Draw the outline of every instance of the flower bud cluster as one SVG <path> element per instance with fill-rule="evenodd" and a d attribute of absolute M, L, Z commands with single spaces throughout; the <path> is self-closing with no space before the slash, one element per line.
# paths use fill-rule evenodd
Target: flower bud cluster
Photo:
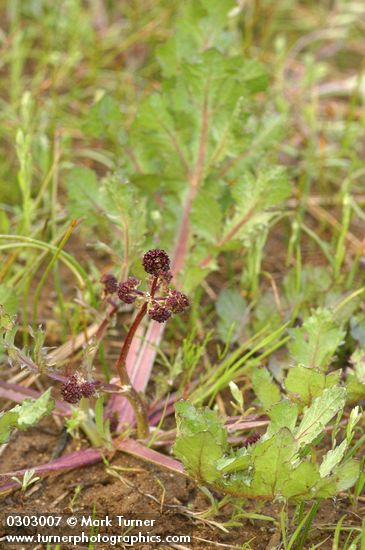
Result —
<path fill-rule="evenodd" d="M 82 397 L 91 398 L 95 393 L 95 382 L 90 381 L 86 381 L 82 379 L 75 375 L 71 375 L 66 382 L 63 383 L 61 387 L 61 392 L 63 399 L 67 402 L 71 404 L 76 404 L 80 401 Z"/>
<path fill-rule="evenodd" d="M 126 281 L 119 284 L 117 292 L 119 299 L 128 304 L 132 303 L 137 299 L 138 295 L 137 288 L 141 281 L 134 277 L 129 277 Z"/>

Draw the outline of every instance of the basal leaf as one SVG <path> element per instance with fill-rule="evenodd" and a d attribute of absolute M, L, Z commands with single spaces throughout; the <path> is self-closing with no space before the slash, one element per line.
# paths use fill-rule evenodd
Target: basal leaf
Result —
<path fill-rule="evenodd" d="M 302 404 L 309 405 L 315 397 L 320 396 L 324 389 L 338 384 L 340 375 L 339 371 L 327 375 L 313 368 L 308 368 L 300 365 L 289 369 L 285 382 L 286 391 L 294 397 L 298 396 Z"/>
<path fill-rule="evenodd" d="M 218 444 L 210 432 L 206 431 L 189 436 L 179 436 L 173 448 L 174 453 L 183 463 L 187 471 L 196 479 L 208 482 L 212 482 L 219 478 L 221 474 L 217 469 L 217 462 L 223 455 L 223 451 L 222 446 Z"/>
<path fill-rule="evenodd" d="M 265 409 L 270 409 L 274 404 L 279 402 L 281 398 L 280 390 L 278 386 L 272 381 L 272 377 L 269 372 L 266 368 L 254 368 L 252 375 L 252 385 L 255 393 Z"/>
<path fill-rule="evenodd" d="M 270 220 L 272 219 L 273 213 L 270 209 L 274 206 L 280 204 L 284 199 L 290 195 L 291 188 L 284 170 L 280 168 L 274 168 L 263 171 L 256 176 L 251 173 L 246 172 L 241 179 L 232 189 L 232 195 L 235 206 L 235 213 L 232 218 L 227 221 L 224 230 L 224 236 L 222 240 L 226 242 L 233 238 L 242 240 L 246 244 L 252 240 L 252 236 L 260 227 L 260 231 L 267 227 Z"/>
<path fill-rule="evenodd" d="M 347 490 L 353 486 L 356 482 L 360 474 L 360 464 L 354 460 L 349 460 L 336 468 L 334 473 L 336 477 L 337 481 L 337 486 L 336 488 L 337 492 L 342 492 Z"/>
<path fill-rule="evenodd" d="M 316 496 L 320 498 L 329 498 L 340 492 L 345 491 L 352 487 L 356 482 L 359 476 L 360 470 L 360 464 L 354 460 L 349 460 L 335 468 L 332 474 L 326 477 L 321 478 L 315 489 Z"/>
<path fill-rule="evenodd" d="M 311 443 L 324 429 L 328 423 L 344 406 L 346 398 L 346 391 L 344 388 L 336 386 L 328 389 L 325 389 L 321 395 L 315 399 L 309 408 L 305 409 L 302 420 L 299 426 L 295 431 L 295 437 L 300 447 Z"/>
<path fill-rule="evenodd" d="M 301 462 L 297 467 L 292 469 L 288 478 L 283 484 L 282 489 L 282 495 L 288 499 L 301 500 L 308 500 L 315 497 L 315 488 L 320 479 L 319 469 L 317 465 L 310 462 Z"/>
<path fill-rule="evenodd" d="M 293 341 L 288 346 L 291 355 L 295 361 L 306 367 L 315 367 L 325 369 L 327 368 L 338 347 L 343 344 L 345 332 L 334 323 L 331 311 L 324 309 L 318 309 L 312 316 L 305 320 L 302 327 L 293 329 L 290 331 Z"/>
<path fill-rule="evenodd" d="M 200 51 L 205 48 L 207 43 L 212 47 L 221 47 L 226 45 L 229 35 L 225 30 L 229 20 L 228 15 L 230 11 L 235 4 L 233 0 L 187 0 L 186 2 L 180 3 L 176 23 L 175 31 L 170 39 L 164 44 L 157 49 L 157 57 L 162 67 L 165 76 L 170 77 L 177 74 L 183 60 L 191 60 Z"/>
<path fill-rule="evenodd" d="M 238 450 L 235 456 L 227 457 L 220 459 L 217 464 L 217 469 L 223 474 L 233 473 L 238 471 L 245 470 L 250 466 L 251 462 L 251 453 L 245 448 L 243 448 Z"/>
<path fill-rule="evenodd" d="M 360 348 L 353 353 L 351 357 L 351 363 L 352 363 L 355 374 L 358 380 L 361 384 L 365 384 L 365 350 Z"/>
<path fill-rule="evenodd" d="M 215 411 L 197 409 L 188 402 L 181 401 L 175 405 L 177 424 L 177 437 L 173 450 L 176 456 L 181 459 L 187 471 L 197 479 L 204 481 L 211 482 L 219 478 L 221 474 L 217 469 L 217 461 L 223 457 L 227 444 L 227 435 L 222 423 Z"/>
<path fill-rule="evenodd" d="M 265 435 L 267 438 L 271 437 L 281 429 L 285 427 L 289 429 L 293 433 L 296 425 L 298 414 L 298 406 L 286 399 L 272 405 L 269 411 L 270 423 L 267 431 Z"/>
<path fill-rule="evenodd" d="M 347 397 L 348 403 L 354 404 L 358 403 L 365 398 L 365 384 L 360 382 L 355 374 L 348 374 L 346 378 L 346 385 Z"/>
<path fill-rule="evenodd" d="M 125 181 L 117 174 L 111 174 L 104 180 L 99 194 L 101 203 L 111 223 L 118 227 L 119 232 L 115 247 L 116 251 L 120 252 L 120 256 L 127 256 L 130 262 L 132 262 L 145 245 L 147 229 L 147 210 L 146 199 L 137 192 L 129 182 Z"/>
<path fill-rule="evenodd" d="M 198 409 L 188 402 L 186 401 L 178 401 L 175 406 L 178 436 L 193 435 L 206 431 L 211 433 L 213 438 L 220 445 L 225 448 L 227 443 L 227 434 L 222 421 L 218 416 L 217 412 L 209 409 Z"/>
<path fill-rule="evenodd" d="M 360 346 L 365 346 L 365 312 L 361 312 L 352 316 L 350 320 L 350 333 L 353 339 L 357 341 Z"/>
<path fill-rule="evenodd" d="M 291 462 L 297 450 L 297 444 L 291 432 L 286 428 L 282 428 L 272 437 L 265 441 L 260 441 L 253 446 L 252 461 L 254 469 L 254 473 L 251 486 L 252 492 L 258 496 L 264 496 L 268 497 L 280 494 L 284 485 L 290 478 L 290 474 L 292 469 Z"/>

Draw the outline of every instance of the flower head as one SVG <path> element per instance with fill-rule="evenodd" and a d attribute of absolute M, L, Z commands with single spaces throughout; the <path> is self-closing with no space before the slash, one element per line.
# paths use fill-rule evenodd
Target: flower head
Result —
<path fill-rule="evenodd" d="M 80 400 L 83 395 L 81 388 L 75 375 L 72 375 L 61 387 L 61 393 L 65 401 L 71 404 L 77 404 Z"/>
<path fill-rule="evenodd" d="M 134 277 L 129 277 L 127 281 L 123 282 L 118 285 L 118 296 L 124 303 L 130 304 L 135 301 L 137 297 L 136 288 L 140 283 L 138 279 Z"/>
<path fill-rule="evenodd" d="M 173 277 L 173 275 L 171 271 L 167 271 L 160 274 L 160 279 L 163 284 L 167 286 L 172 281 Z"/>
<path fill-rule="evenodd" d="M 80 390 L 82 394 L 82 396 L 88 398 L 92 397 L 95 393 L 95 382 L 89 381 L 84 381 L 80 386 Z"/>
<path fill-rule="evenodd" d="M 183 293 L 177 290 L 170 290 L 165 302 L 165 306 L 174 314 L 182 313 L 184 311 L 189 307 L 190 303 L 188 297 Z"/>
<path fill-rule="evenodd" d="M 163 306 L 157 303 L 155 303 L 152 308 L 149 309 L 148 314 L 150 318 L 160 323 L 162 323 L 166 321 L 170 318 L 171 314 L 170 310 Z"/>
<path fill-rule="evenodd" d="M 143 266 L 146 272 L 152 275 L 157 276 L 164 274 L 170 270 L 170 259 L 168 255 L 165 250 L 159 249 L 152 249 L 145 253 L 142 260 Z"/>
<path fill-rule="evenodd" d="M 110 274 L 104 274 L 101 278 L 101 282 L 104 286 L 104 290 L 105 294 L 113 294 L 117 291 L 118 287 L 118 283 L 116 278 L 114 275 Z"/>

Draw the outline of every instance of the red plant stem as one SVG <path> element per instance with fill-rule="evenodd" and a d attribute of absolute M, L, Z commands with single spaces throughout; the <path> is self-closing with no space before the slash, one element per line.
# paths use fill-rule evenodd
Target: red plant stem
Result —
<path fill-rule="evenodd" d="M 116 364 L 116 368 L 123 384 L 127 382 L 122 381 L 121 370 L 125 367 L 126 361 L 131 344 L 136 331 L 147 311 L 147 303 L 144 303 L 139 311 L 132 324 L 128 332 L 121 349 L 119 357 Z M 128 378 L 129 378 L 128 374 L 126 373 Z M 125 376 L 125 374 L 122 375 Z"/>
<path fill-rule="evenodd" d="M 127 370 L 127 357 L 136 331 L 147 312 L 147 303 L 145 302 L 135 318 L 128 332 L 121 349 L 120 354 L 115 366 L 119 376 L 121 384 L 124 388 L 124 393 L 134 411 L 136 419 L 138 438 L 145 439 L 149 434 L 149 424 L 147 412 L 145 406 L 141 397 L 133 386 Z M 153 299 L 158 286 L 158 277 L 154 277 L 152 282 L 150 294 Z"/>
<path fill-rule="evenodd" d="M 174 274 L 179 273 L 183 266 L 186 258 L 190 228 L 190 217 L 192 205 L 198 191 L 203 176 L 206 151 L 206 146 L 208 135 L 209 120 L 208 99 L 208 89 L 206 89 L 202 107 L 201 122 L 201 128 L 198 153 L 196 163 L 189 179 L 189 188 L 179 229 L 172 264 L 172 270 Z"/>

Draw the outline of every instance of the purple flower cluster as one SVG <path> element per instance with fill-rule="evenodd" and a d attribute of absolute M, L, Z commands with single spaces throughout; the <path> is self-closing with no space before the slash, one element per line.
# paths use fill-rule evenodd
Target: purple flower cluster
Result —
<path fill-rule="evenodd" d="M 142 282 L 134 277 L 129 277 L 126 281 L 118 283 L 117 279 L 111 274 L 104 275 L 101 280 L 104 286 L 104 291 L 105 295 L 114 294 L 116 293 L 121 301 L 128 304 L 134 303 L 137 299 L 141 299 L 148 304 L 148 314 L 151 319 L 161 323 L 165 322 L 174 314 L 178 314 L 183 312 L 190 306 L 188 297 L 179 291 L 168 287 L 172 279 L 172 274 L 170 270 L 170 259 L 166 251 L 159 249 L 153 249 L 146 252 L 143 257 L 142 262 L 145 272 L 152 276 L 150 292 L 142 292 L 137 289 Z M 162 295 L 155 296 L 158 291 Z"/>
<path fill-rule="evenodd" d="M 85 381 L 79 380 L 77 376 L 71 375 L 66 382 L 63 383 L 61 387 L 61 392 L 63 399 L 67 402 L 71 404 L 77 404 L 81 399 L 83 397 L 89 398 L 93 396 L 95 392 L 95 382 L 89 381 Z"/>
<path fill-rule="evenodd" d="M 159 249 L 152 249 L 145 253 L 142 262 L 146 273 L 156 276 L 166 273 L 170 271 L 170 259 L 168 255 L 165 250 Z"/>
<path fill-rule="evenodd" d="M 113 294 L 118 291 L 117 290 L 118 288 L 118 284 L 117 280 L 114 275 L 110 274 L 106 274 L 102 276 L 101 281 L 101 282 L 104 286 L 104 291 L 106 295 Z"/>
<path fill-rule="evenodd" d="M 134 277 L 129 277 L 126 281 L 119 284 L 117 292 L 119 299 L 126 303 L 130 304 L 134 302 L 137 298 L 138 294 L 136 290 L 140 283 L 138 279 Z"/>

